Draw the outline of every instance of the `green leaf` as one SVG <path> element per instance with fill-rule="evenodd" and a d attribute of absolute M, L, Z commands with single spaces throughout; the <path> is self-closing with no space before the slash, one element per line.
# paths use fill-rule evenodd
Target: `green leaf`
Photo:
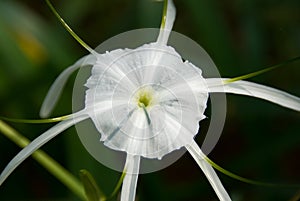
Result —
<path fill-rule="evenodd" d="M 89 200 L 87 201 L 101 201 L 106 200 L 106 196 L 104 194 L 99 188 L 95 180 L 91 174 L 86 170 L 80 170 L 80 177 L 82 181 L 87 199 Z"/>

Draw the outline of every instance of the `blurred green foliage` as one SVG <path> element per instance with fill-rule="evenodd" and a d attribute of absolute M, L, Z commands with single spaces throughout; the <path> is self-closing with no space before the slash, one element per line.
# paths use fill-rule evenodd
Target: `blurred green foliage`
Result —
<path fill-rule="evenodd" d="M 216 63 L 223 77 L 232 77 L 252 72 L 300 55 L 300 1 L 296 0 L 281 1 L 277 0 L 175 0 L 177 15 L 174 30 L 190 37 L 204 47 Z M 20 0 L 0 0 L 0 116 L 20 118 L 38 118 L 39 109 L 49 87 L 61 71 L 87 53 L 63 28 L 47 7 L 44 1 Z M 228 114 L 223 136 L 209 157 L 227 169 L 246 177 L 264 181 L 283 183 L 299 183 L 300 179 L 299 145 L 300 141 L 299 113 L 285 109 L 267 102 L 247 97 L 228 95 Z M 52 1 L 58 11 L 77 34 L 93 47 L 115 35 L 132 29 L 150 27 L 160 27 L 162 4 L 148 0 L 70 0 Z M 137 192 L 138 200 L 174 201 L 211 200 L 217 199 L 212 189 L 191 157 L 186 155 L 173 165 L 159 172 L 140 176 Z M 28 159 L 13 173 L 0 189 L 0 201 L 13 200 L 74 200 L 78 199 L 36 163 L 32 159 Z M 79 170 L 84 168 L 90 171 L 103 191 L 109 194 L 118 180 L 120 173 L 110 170 L 93 159 L 82 146 L 73 127 L 72 127 L 42 148 L 50 154 L 74 174 L 79 176 Z M 224 185 L 236 201 L 265 200 L 290 200 L 298 189 L 278 188 L 269 188 L 244 184 L 221 175 Z M 298 62 L 251 79 L 257 82 L 280 88 L 300 97 L 299 77 L 300 70 Z M 0 169 L 2 170 L 5 166 L 20 149 L 0 134 Z M 71 113 L 72 78 L 71 79 L 53 115 L 57 116 Z M 27 125 L 10 123 L 16 129 L 29 138 L 33 139 L 52 125 Z M 200 126 L 205 127 L 208 122 L 204 121 Z"/>

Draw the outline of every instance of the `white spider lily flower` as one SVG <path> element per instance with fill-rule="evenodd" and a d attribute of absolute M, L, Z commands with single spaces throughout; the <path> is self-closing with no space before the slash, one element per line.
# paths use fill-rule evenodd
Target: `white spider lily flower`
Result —
<path fill-rule="evenodd" d="M 135 49 L 119 49 L 103 54 L 91 54 L 81 59 L 62 73 L 52 85 L 41 109 L 41 116 L 45 117 L 50 114 L 70 74 L 84 65 L 92 65 L 92 73 L 85 85 L 87 87 L 85 99 L 85 108 L 77 113 L 72 114 L 70 118 L 61 122 L 42 134 L 26 147 L 9 163 L 0 176 L 0 186 L 14 169 L 36 150 L 63 131 L 73 125 L 88 118 L 92 120 L 101 136 L 100 140 L 108 147 L 114 150 L 126 152 L 127 156 L 124 170 L 126 171 L 121 194 L 121 201 L 134 201 L 140 167 L 140 162 L 142 158 L 160 159 L 166 155 L 184 146 L 195 160 L 204 173 L 220 200 L 225 201 L 232 200 L 229 196 L 211 165 L 205 159 L 205 155 L 194 140 L 199 128 L 199 121 L 205 118 L 204 114 L 208 98 L 210 93 L 231 93 L 257 97 L 300 112 L 300 99 L 283 91 L 246 81 L 239 81 L 226 83 L 226 79 L 213 78 L 205 79 L 200 69 L 188 61 L 184 61 L 174 48 L 166 45 L 172 28 L 176 12 L 173 2 L 168 0 L 166 20 L 160 31 L 157 41 L 152 43 L 143 45 Z"/>

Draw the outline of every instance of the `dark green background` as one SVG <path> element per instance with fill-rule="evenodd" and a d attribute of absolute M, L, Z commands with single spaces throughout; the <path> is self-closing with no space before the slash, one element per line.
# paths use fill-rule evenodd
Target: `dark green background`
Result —
<path fill-rule="evenodd" d="M 232 77 L 256 71 L 300 55 L 300 1 L 296 0 L 175 0 L 178 15 L 173 29 L 190 37 L 205 48 L 217 65 L 223 77 Z M 87 53 L 63 28 L 42 0 L 0 0 L 0 116 L 20 118 L 38 118 L 39 109 L 49 87 L 61 71 Z M 223 167 L 240 175 L 258 180 L 277 183 L 300 184 L 299 162 L 300 146 L 300 117 L 298 113 L 255 98 L 228 95 L 228 114 L 223 134 L 219 142 L 209 157 Z M 160 24 L 162 4 L 148 0 L 57 0 L 52 2 L 59 12 L 74 30 L 79 35 L 92 47 L 119 33 L 138 28 L 153 27 L 158 28 Z M 174 201 L 217 200 L 211 187 L 200 170 L 190 156 L 187 154 L 170 167 L 158 172 L 140 176 L 137 191 L 138 200 Z M 0 201 L 15 200 L 77 200 L 74 195 L 33 160 L 28 159 L 10 176 L 0 189 Z M 70 128 L 42 148 L 77 176 L 80 169 L 86 168 L 94 175 L 103 191 L 109 194 L 113 189 L 120 174 L 105 167 L 93 159 L 84 149 L 78 139 L 75 129 Z M 296 188 L 272 188 L 245 184 L 219 174 L 224 185 L 235 201 L 289 200 L 300 190 Z M 300 75 L 299 61 L 250 79 L 250 80 L 282 89 L 300 97 L 299 79 Z M 0 169 L 2 170 L 5 166 L 20 149 L 2 135 L 0 135 Z M 71 113 L 72 77 L 66 88 L 53 116 Z M 9 123 L 28 138 L 33 139 L 52 125 L 29 125 Z M 201 132 L 197 140 L 201 143 L 201 136 L 206 132 Z M 200 123 L 205 128 L 207 121 Z"/>

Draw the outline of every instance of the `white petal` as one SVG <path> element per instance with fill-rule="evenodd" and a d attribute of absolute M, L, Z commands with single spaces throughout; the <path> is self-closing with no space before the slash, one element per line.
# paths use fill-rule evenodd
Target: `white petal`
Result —
<path fill-rule="evenodd" d="M 223 201 L 230 201 L 231 199 L 226 191 L 223 186 L 217 175 L 214 170 L 211 166 L 205 159 L 205 155 L 198 146 L 194 140 L 191 144 L 186 146 L 187 149 L 198 164 L 199 166 L 202 170 L 210 183 L 215 191 L 215 192 L 220 200 Z"/>
<path fill-rule="evenodd" d="M 95 56 L 90 54 L 90 55 L 85 56 L 77 61 L 76 63 L 66 69 L 60 74 L 52 85 L 47 94 L 47 95 L 44 100 L 42 106 L 40 110 L 40 116 L 43 118 L 48 117 L 51 113 L 57 102 L 67 81 L 71 74 L 79 68 L 83 66 L 92 65 L 96 62 L 96 58 Z"/>
<path fill-rule="evenodd" d="M 162 30 L 161 28 L 160 31 L 157 41 L 157 43 L 162 44 L 167 44 L 168 39 L 174 23 L 176 15 L 176 9 L 174 5 L 173 0 L 168 0 L 167 11 L 165 26 Z"/>
<path fill-rule="evenodd" d="M 134 201 L 135 199 L 137 183 L 139 171 L 140 161 L 140 156 L 135 156 L 128 154 L 127 155 L 125 167 L 125 170 L 126 174 L 124 179 L 123 182 L 121 194 L 121 201 Z"/>
<path fill-rule="evenodd" d="M 300 111 L 300 98 L 280 90 L 263 85 L 254 83 L 253 82 L 243 81 L 238 81 L 226 84 L 222 83 L 228 79 L 208 78 L 210 79 L 206 79 L 210 94 L 211 93 L 219 93 L 217 92 L 226 93 L 231 93 L 245 95 L 263 99 L 294 110 L 299 111 Z"/>
<path fill-rule="evenodd" d="M 78 113 L 77 113 L 71 118 L 63 121 L 54 126 L 42 134 L 34 140 L 27 146 L 18 153 L 9 163 L 5 168 L 1 174 L 0 177 L 0 185 L 5 181 L 8 176 L 12 173 L 15 168 L 19 165 L 28 157 L 35 151 L 38 149 L 50 140 L 66 129 L 75 124 L 87 118 L 88 116 L 83 114 L 82 112 Z"/>

